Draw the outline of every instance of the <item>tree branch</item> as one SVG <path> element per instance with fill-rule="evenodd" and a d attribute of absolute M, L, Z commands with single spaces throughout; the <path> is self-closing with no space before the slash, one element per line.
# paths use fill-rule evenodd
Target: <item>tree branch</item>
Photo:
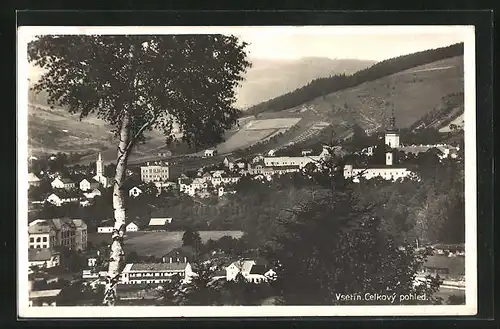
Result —
<path fill-rule="evenodd" d="M 135 135 L 131 138 L 129 142 L 125 148 L 125 154 L 129 154 L 132 148 L 135 144 L 138 138 L 144 131 L 152 126 L 157 119 L 159 115 L 159 111 L 157 114 L 153 115 L 153 118 L 141 126 L 140 128 Z"/>

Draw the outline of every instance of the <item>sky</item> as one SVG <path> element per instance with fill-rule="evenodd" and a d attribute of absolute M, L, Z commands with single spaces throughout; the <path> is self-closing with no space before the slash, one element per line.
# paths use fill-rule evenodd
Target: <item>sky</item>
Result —
<path fill-rule="evenodd" d="M 200 34 L 211 33 L 233 34 L 249 44 L 247 50 L 250 58 L 263 59 L 293 60 L 305 57 L 325 57 L 333 59 L 358 59 L 379 61 L 424 50 L 442 47 L 464 41 L 469 28 L 465 26 L 313 26 L 235 27 L 194 27 L 42 27 L 29 27 L 32 29 L 23 31 L 27 40 L 33 40 L 33 34 L 77 34 L 81 33 L 118 34 L 189 34 L 196 33 Z M 31 74 L 37 76 L 41 72 L 35 68 L 30 67 Z"/>
<path fill-rule="evenodd" d="M 402 35 L 390 36 L 365 36 L 361 35 L 353 36 L 306 36 L 302 35 L 277 37 L 273 36 L 264 36 L 256 37 L 252 35 L 241 35 L 241 39 L 246 41 L 250 44 L 248 48 L 250 57 L 268 59 L 298 59 L 304 57 L 326 57 L 334 59 L 339 58 L 343 58 L 381 61 L 387 59 L 429 49 L 443 47 L 463 41 L 459 36 L 451 35 L 431 35 L 419 34 L 421 35 L 400 36 Z"/>
<path fill-rule="evenodd" d="M 292 29 L 286 32 L 279 30 L 275 32 L 271 29 L 263 33 L 257 29 L 244 31 L 234 34 L 250 44 L 248 48 L 250 56 L 255 58 L 276 59 L 298 59 L 304 57 L 317 57 L 360 59 L 379 61 L 424 50 L 442 47 L 465 41 L 462 32 L 452 28 L 442 29 L 389 27 L 374 27 L 356 30 L 338 29 L 328 27 L 318 34 L 312 29 L 308 30 Z"/>

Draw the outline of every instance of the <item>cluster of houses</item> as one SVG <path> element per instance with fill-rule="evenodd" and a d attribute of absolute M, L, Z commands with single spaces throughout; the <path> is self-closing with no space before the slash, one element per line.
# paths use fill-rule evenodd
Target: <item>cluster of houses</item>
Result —
<path fill-rule="evenodd" d="M 101 154 L 99 152 L 96 164 L 96 174 L 92 177 L 83 177 L 78 183 L 69 178 L 58 175 L 54 175 L 51 185 L 54 192 L 47 196 L 45 200 L 34 200 L 33 203 L 41 203 L 48 202 L 59 207 L 65 203 L 81 202 L 80 203 L 83 207 L 89 204 L 91 199 L 102 194 L 100 188 L 107 188 L 113 185 L 113 178 L 107 177 L 104 174 L 104 166 Z M 40 178 L 33 173 L 28 173 L 28 186 L 39 186 L 41 182 Z"/>
<path fill-rule="evenodd" d="M 190 178 L 183 174 L 179 178 L 177 183 L 180 191 L 191 196 L 210 196 L 209 190 L 213 187 L 213 192 L 220 196 L 235 193 L 231 186 L 238 182 L 243 177 L 249 177 L 259 180 L 272 180 L 274 176 L 300 172 L 309 164 L 317 164 L 331 155 L 329 146 L 324 146 L 322 152 L 318 155 L 310 155 L 312 151 L 304 151 L 301 156 L 277 156 L 275 151 L 271 151 L 266 155 L 258 155 L 251 159 L 237 159 L 230 157 L 225 157 L 222 163 L 224 169 L 217 169 L 207 172 L 203 172 L 204 168 L 200 169 L 196 178 Z"/>
<path fill-rule="evenodd" d="M 119 283 L 123 285 L 161 284 L 169 281 L 174 275 L 182 276 L 183 282 L 188 283 L 192 278 L 197 276 L 196 270 L 186 257 L 177 257 L 164 257 L 164 262 L 160 263 L 127 263 L 121 273 Z M 266 262 L 259 260 L 243 259 L 226 263 L 221 266 L 213 266 L 213 272 L 212 281 L 222 280 L 234 281 L 240 273 L 246 281 L 257 284 L 271 281 L 276 278 L 276 272 L 268 266 Z M 83 271 L 83 279 L 96 279 L 93 284 L 103 284 L 106 272 L 96 272 L 89 269 Z"/>
<path fill-rule="evenodd" d="M 403 179 L 419 179 L 415 173 L 405 166 L 399 165 L 394 161 L 394 153 L 399 151 L 416 154 L 430 150 L 428 149 L 437 148 L 440 152 L 440 158 L 457 158 L 459 149 L 460 148 L 444 144 L 428 145 L 410 145 L 404 146 L 400 144 L 400 138 L 394 115 L 390 117 L 390 123 L 385 133 L 385 145 L 391 149 L 385 153 L 385 164 L 381 164 L 376 166 L 356 167 L 349 164 L 345 165 L 343 173 L 346 179 L 352 179 L 353 182 L 359 182 L 361 177 L 365 179 L 370 179 L 378 177 L 387 180 L 393 181 Z M 374 147 L 369 147 L 361 152 L 366 155 L 373 156 Z"/>
<path fill-rule="evenodd" d="M 173 219 L 169 217 L 152 217 L 148 224 L 146 228 L 141 228 L 139 224 L 133 221 L 128 223 L 125 228 L 126 232 L 137 232 L 142 230 L 153 231 L 165 231 L 168 224 L 171 224 Z M 97 233 L 108 234 L 113 232 L 114 226 L 110 223 L 101 223 L 101 225 L 97 227 Z"/>
<path fill-rule="evenodd" d="M 45 272 L 60 267 L 64 262 L 61 258 L 61 251 L 66 250 L 85 251 L 87 248 L 87 225 L 82 219 L 60 218 L 54 218 L 52 219 L 38 219 L 28 224 L 28 242 L 29 306 L 55 306 L 60 295 L 62 288 L 54 289 L 40 289 L 35 287 L 35 283 L 42 283 L 46 286 L 59 282 L 59 277 Z"/>

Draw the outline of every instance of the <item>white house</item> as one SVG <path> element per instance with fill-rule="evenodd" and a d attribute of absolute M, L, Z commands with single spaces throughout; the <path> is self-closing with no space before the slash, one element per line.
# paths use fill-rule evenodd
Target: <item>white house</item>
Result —
<path fill-rule="evenodd" d="M 57 306 L 59 298 L 60 293 L 63 289 L 54 289 L 50 290 L 43 290 L 29 291 L 29 307 L 37 306 L 46 307 L 50 306 L 52 307 Z"/>
<path fill-rule="evenodd" d="M 207 157 L 212 157 L 216 155 L 217 155 L 217 150 L 215 149 L 207 149 L 206 151 L 205 149 L 204 156 Z"/>
<path fill-rule="evenodd" d="M 87 191 L 95 189 L 99 187 L 99 182 L 86 179 L 87 178 L 85 178 L 81 180 L 79 184 L 79 187 L 81 191 Z"/>
<path fill-rule="evenodd" d="M 302 153 L 302 157 L 303 156 L 311 155 L 313 151 L 310 149 L 306 150 L 302 150 L 301 155 Z"/>
<path fill-rule="evenodd" d="M 267 154 L 267 155 L 271 157 L 275 156 L 276 151 L 273 149 L 271 150 L 269 150 Z"/>
<path fill-rule="evenodd" d="M 36 175 L 33 173 L 29 173 L 28 176 L 28 181 L 29 187 L 32 186 L 39 186 L 40 184 L 40 178 Z"/>
<path fill-rule="evenodd" d="M 126 232 L 135 232 L 139 231 L 139 229 L 138 225 L 133 222 L 130 222 L 126 227 Z"/>
<path fill-rule="evenodd" d="M 226 272 L 226 280 L 231 281 L 235 280 L 237 275 L 240 274 L 248 281 L 254 283 L 260 283 L 275 279 L 276 273 L 272 269 L 268 269 L 265 265 L 257 264 L 257 262 L 253 260 L 242 260 L 238 261 L 235 261 L 225 268 Z"/>
<path fill-rule="evenodd" d="M 129 196 L 132 197 L 137 197 L 141 194 L 143 193 L 142 190 L 135 186 L 129 190 Z"/>
<path fill-rule="evenodd" d="M 58 196 L 55 194 L 53 193 L 47 197 L 46 201 L 58 207 L 62 205 L 63 203 L 62 199 Z"/>
<path fill-rule="evenodd" d="M 112 233 L 114 228 L 115 227 L 109 226 L 101 226 L 103 227 L 98 227 L 97 232 L 100 233 Z"/>
<path fill-rule="evenodd" d="M 68 178 L 64 178 L 56 177 L 51 183 L 52 188 L 56 188 L 69 190 L 70 189 L 75 188 L 75 184 L 72 180 Z"/>
<path fill-rule="evenodd" d="M 141 181 L 145 183 L 154 182 L 163 182 L 168 181 L 170 172 L 168 163 L 162 163 L 153 164 L 147 163 L 147 166 L 141 166 Z"/>
<path fill-rule="evenodd" d="M 94 189 L 90 192 L 84 193 L 84 196 L 89 199 L 93 199 L 96 196 L 100 196 L 102 195 L 101 191 L 97 188 Z"/>

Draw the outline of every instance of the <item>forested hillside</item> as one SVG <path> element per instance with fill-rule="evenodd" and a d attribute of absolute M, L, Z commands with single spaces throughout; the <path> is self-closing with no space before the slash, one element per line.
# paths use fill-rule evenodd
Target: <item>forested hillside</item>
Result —
<path fill-rule="evenodd" d="M 308 84 L 296 90 L 249 108 L 247 114 L 256 114 L 268 111 L 279 111 L 295 107 L 319 97 L 341 90 L 353 87 L 366 82 L 371 81 L 402 71 L 418 66 L 463 54 L 463 42 L 446 47 L 419 52 L 390 59 L 380 62 L 368 68 L 351 75 L 344 74 L 331 76 L 326 78 L 319 78 L 312 81 Z"/>

